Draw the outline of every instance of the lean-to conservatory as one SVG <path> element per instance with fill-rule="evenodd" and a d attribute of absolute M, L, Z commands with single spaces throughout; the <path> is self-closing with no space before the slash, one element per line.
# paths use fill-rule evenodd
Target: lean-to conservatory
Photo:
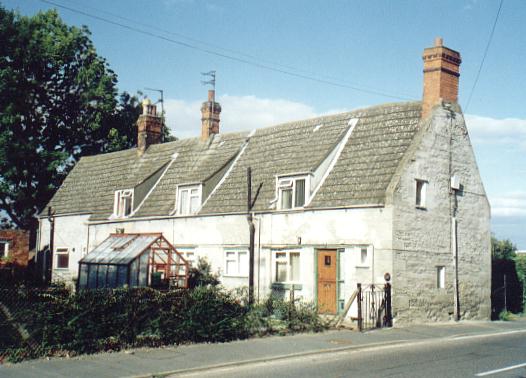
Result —
<path fill-rule="evenodd" d="M 173 287 L 188 287 L 188 280 L 189 264 L 165 238 L 160 233 L 136 234 L 122 234 L 112 234 L 93 250 L 79 261 L 79 270 L 78 285 L 79 289 L 114 288 L 126 286 L 131 287 L 145 287 L 149 286 L 162 288 Z"/>

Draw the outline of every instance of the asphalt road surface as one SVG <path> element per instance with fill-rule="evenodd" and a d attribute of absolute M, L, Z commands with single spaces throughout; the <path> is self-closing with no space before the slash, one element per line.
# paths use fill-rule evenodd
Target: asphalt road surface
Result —
<path fill-rule="evenodd" d="M 378 346 L 352 351 L 345 351 L 285 359 L 191 373 L 177 376 L 186 377 L 299 377 L 303 378 L 310 377 L 422 377 L 426 378 L 437 377 L 526 377 L 526 333 L 512 331 L 504 334 L 492 335 L 461 336 L 447 339 L 419 341 L 392 345 Z"/>

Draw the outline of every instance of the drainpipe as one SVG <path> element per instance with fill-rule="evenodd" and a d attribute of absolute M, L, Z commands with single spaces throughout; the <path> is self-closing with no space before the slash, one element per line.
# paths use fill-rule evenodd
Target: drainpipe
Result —
<path fill-rule="evenodd" d="M 449 114 L 450 126 L 449 131 L 450 135 L 449 148 L 449 191 L 451 223 L 451 250 L 453 259 L 454 273 L 454 321 L 460 321 L 460 301 L 459 288 L 458 259 L 457 224 L 457 219 L 456 219 L 458 207 L 457 196 L 457 191 L 453 187 L 451 180 L 453 174 L 453 170 L 452 166 L 453 162 L 452 152 L 453 140 L 453 120 L 455 117 L 455 113 L 449 109 Z"/>
<path fill-rule="evenodd" d="M 452 217 L 451 221 L 452 231 L 451 229 L 452 237 L 452 245 L 454 268 L 454 317 L 455 321 L 460 321 L 460 312 L 459 291 L 459 287 L 458 264 L 458 254 L 457 231 L 457 221 L 455 217 Z"/>
<path fill-rule="evenodd" d="M 249 225 L 249 294 L 249 305 L 252 305 L 254 302 L 254 249 L 255 231 L 255 227 L 253 219 L 253 213 L 250 211 L 252 207 L 251 172 L 251 167 L 247 167 L 247 221 Z"/>
<path fill-rule="evenodd" d="M 44 264 L 45 268 L 45 279 L 46 283 L 50 283 L 52 279 L 53 254 L 54 252 L 54 235 L 55 219 L 54 217 L 55 213 L 52 209 L 52 207 L 48 207 L 48 221 L 50 226 L 49 245 L 49 267 L 46 260 Z"/>
<path fill-rule="evenodd" d="M 258 236 L 257 257 L 257 300 L 259 303 L 260 297 L 260 285 L 261 279 L 260 281 L 261 273 L 261 217 L 255 216 L 253 212 L 252 214 L 252 218 L 256 221 L 257 221 L 258 226 L 256 227 L 258 228 L 257 233 Z"/>

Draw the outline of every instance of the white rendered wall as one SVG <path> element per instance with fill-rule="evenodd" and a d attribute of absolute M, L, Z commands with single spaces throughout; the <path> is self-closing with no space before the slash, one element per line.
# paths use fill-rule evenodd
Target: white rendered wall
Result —
<path fill-rule="evenodd" d="M 340 278 L 343 282 L 340 298 L 347 300 L 356 288 L 357 283 L 383 283 L 383 274 L 392 271 L 391 246 L 392 218 L 392 208 L 366 208 L 279 212 L 255 215 L 256 232 L 255 239 L 255 294 L 262 299 L 270 294 L 272 283 L 272 252 L 279 250 L 300 252 L 301 276 L 301 290 L 295 291 L 295 296 L 310 301 L 315 301 L 316 285 L 316 248 L 345 248 L 340 263 Z M 225 276 L 225 249 L 248 249 L 248 224 L 245 215 L 222 215 L 220 216 L 201 216 L 114 222 L 89 225 L 89 250 L 93 248 L 118 229 L 124 229 L 125 233 L 142 232 L 161 232 L 174 246 L 182 251 L 192 250 L 196 257 L 206 257 L 211 264 L 214 271 L 221 273 L 221 283 L 229 289 L 248 286 L 248 277 L 233 277 Z M 370 256 L 367 264 L 360 264 L 360 249 L 355 246 L 367 246 Z M 286 290 L 283 294 L 288 297 L 290 291 Z"/>

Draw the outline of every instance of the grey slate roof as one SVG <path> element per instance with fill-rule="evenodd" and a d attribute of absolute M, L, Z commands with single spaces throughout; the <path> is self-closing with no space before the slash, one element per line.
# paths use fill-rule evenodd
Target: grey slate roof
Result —
<path fill-rule="evenodd" d="M 232 170 L 201 209 L 200 214 L 241 212 L 246 210 L 246 168 L 251 165 L 253 174 L 253 185 L 264 183 L 254 210 L 269 210 L 269 204 L 275 197 L 275 176 L 293 173 L 313 172 L 335 147 L 348 130 L 349 120 L 356 117 L 358 121 L 337 162 L 309 206 L 313 208 L 374 204 L 384 204 L 386 188 L 416 132 L 421 113 L 421 102 L 408 102 L 382 105 L 340 114 L 284 124 L 258 130 L 251 136 L 247 133 L 234 133 L 220 134 L 206 142 L 193 138 L 152 146 L 140 158 L 135 149 L 83 158 L 79 161 L 50 202 L 57 214 L 83 212 L 92 213 L 91 219 L 107 219 L 113 211 L 114 190 L 132 188 L 160 169 L 167 170 L 134 216 L 169 215 L 174 208 L 176 186 L 181 184 L 203 182 L 232 163 Z M 178 156 L 170 165 L 175 152 Z M 239 154 L 245 144 L 246 148 Z"/>

